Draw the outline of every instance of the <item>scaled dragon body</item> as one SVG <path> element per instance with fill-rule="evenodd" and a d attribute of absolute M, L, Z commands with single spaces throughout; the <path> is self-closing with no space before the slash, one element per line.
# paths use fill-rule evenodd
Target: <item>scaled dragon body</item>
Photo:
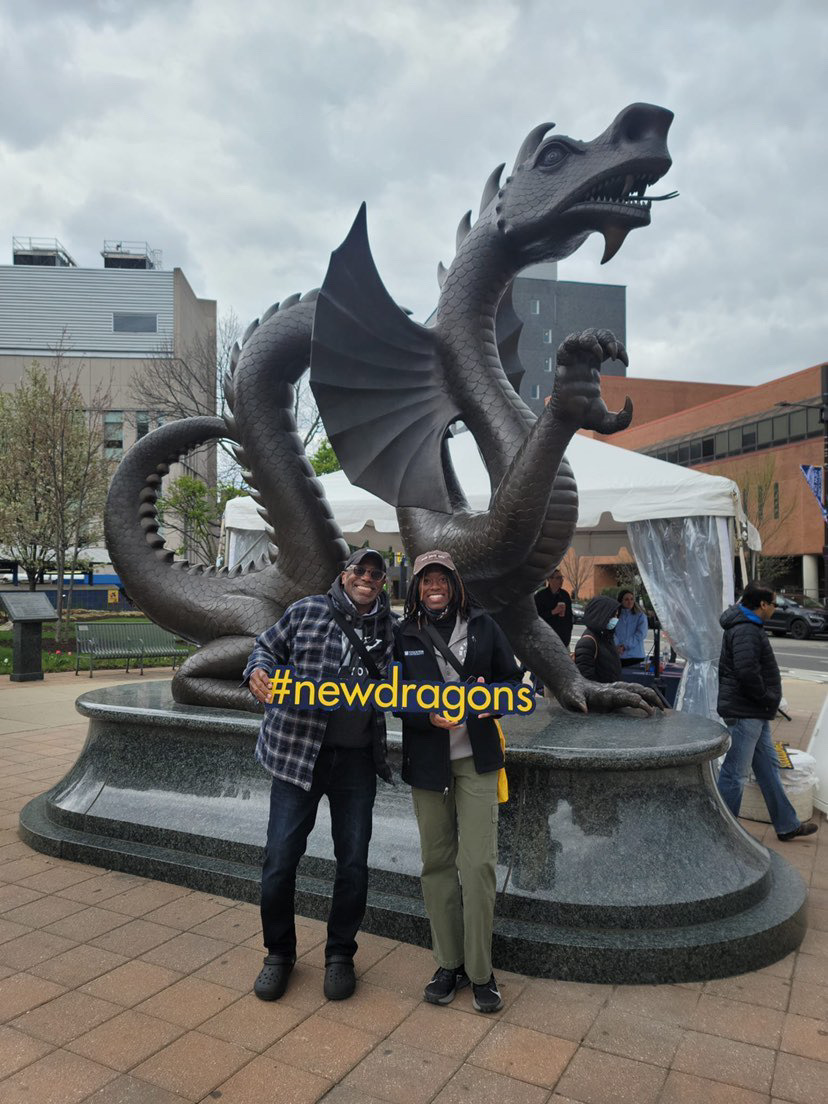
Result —
<path fill-rule="evenodd" d="M 192 418 L 163 427 L 139 441 L 122 463 L 111 487 L 106 516 L 107 546 L 129 593 L 154 620 L 203 644 L 175 678 L 172 691 L 179 702 L 254 708 L 254 702 L 237 683 L 254 635 L 272 623 L 292 600 L 327 588 L 347 550 L 301 447 L 292 419 L 292 387 L 306 366 L 313 329 L 312 383 L 329 436 L 349 477 L 397 506 L 404 544 L 411 557 L 432 546 L 450 550 L 476 599 L 496 615 L 518 654 L 570 708 L 608 709 L 643 703 L 640 688 L 599 686 L 581 680 L 558 639 L 535 614 L 531 593 L 567 551 L 577 520 L 577 490 L 563 451 L 579 427 L 610 433 L 629 424 L 632 407 L 610 414 L 600 397 L 600 365 L 606 358 L 625 355 L 610 334 L 593 332 L 568 339 L 560 349 L 553 399 L 539 419 L 522 403 L 503 370 L 495 335 L 496 309 L 515 274 L 530 263 L 567 256 L 596 229 L 606 237 L 605 261 L 618 249 L 628 229 L 650 222 L 645 188 L 670 167 L 665 138 L 672 116 L 661 108 L 635 104 L 620 114 L 606 132 L 589 144 L 561 137 L 544 140 L 548 125 L 534 129 L 521 147 L 511 176 L 499 187 L 500 169 L 488 180 L 477 222 L 461 221 L 456 257 L 447 271 L 441 268 L 441 292 L 434 330 L 416 325 L 387 296 L 369 254 L 363 209 L 345 243 L 334 255 L 319 299 L 289 300 L 248 330 L 226 387 L 232 419 Z M 154 504 L 162 474 L 181 453 L 215 436 L 229 436 L 236 444 L 279 547 L 277 559 L 229 575 L 173 563 L 159 536 Z M 480 447 L 494 491 L 488 512 L 470 513 L 447 456 L 446 429 L 463 419 Z"/>

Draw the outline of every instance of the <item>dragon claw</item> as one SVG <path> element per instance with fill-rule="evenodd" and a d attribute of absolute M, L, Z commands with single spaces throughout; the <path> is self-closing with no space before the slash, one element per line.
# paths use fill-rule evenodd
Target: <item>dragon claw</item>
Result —
<path fill-rule="evenodd" d="M 627 350 L 611 331 L 591 329 L 569 335 L 558 349 L 556 379 L 550 406 L 554 417 L 579 429 L 590 429 L 605 435 L 610 435 L 628 427 L 631 423 L 633 409 L 628 397 L 621 412 L 610 412 L 601 396 L 600 379 L 601 365 L 608 360 L 619 360 L 628 366 Z"/>
<path fill-rule="evenodd" d="M 590 712 L 608 713 L 625 708 L 640 709 L 649 716 L 664 710 L 664 702 L 651 688 L 622 682 L 607 684 L 585 682 L 583 684 L 587 706 Z"/>

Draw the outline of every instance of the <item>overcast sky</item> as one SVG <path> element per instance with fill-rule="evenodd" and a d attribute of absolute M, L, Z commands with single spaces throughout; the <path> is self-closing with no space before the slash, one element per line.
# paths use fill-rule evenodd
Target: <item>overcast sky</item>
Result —
<path fill-rule="evenodd" d="M 827 359 L 828 7 L 824 0 L 701 0 L 681 5 L 652 0 L 499 0 L 387 0 L 0 0 L 0 263 L 11 263 L 12 235 L 58 237 L 80 265 L 100 267 L 103 239 L 144 240 L 163 251 L 163 267 L 181 266 L 198 295 L 217 299 L 220 313 L 232 308 L 244 325 L 275 300 L 318 286 L 362 199 L 368 202 L 369 234 L 379 270 L 391 294 L 422 320 L 435 303 L 437 261 L 451 261 L 456 224 L 468 207 L 476 212 L 483 183 L 496 163 L 511 162 L 528 129 L 552 120 L 560 133 L 591 139 L 628 103 L 647 100 L 676 112 L 669 142 L 674 166 L 657 191 L 679 190 L 680 198 L 654 207 L 651 227 L 634 231 L 609 265 L 599 266 L 604 241 L 597 234 L 559 268 L 559 278 L 625 284 L 630 375 L 756 384 Z"/>

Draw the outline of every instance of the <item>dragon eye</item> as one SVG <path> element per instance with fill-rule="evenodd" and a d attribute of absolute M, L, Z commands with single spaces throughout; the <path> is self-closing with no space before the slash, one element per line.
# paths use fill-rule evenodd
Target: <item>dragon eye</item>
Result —
<path fill-rule="evenodd" d="M 535 164 L 541 167 L 556 168 L 565 160 L 569 152 L 566 147 L 559 143 L 553 143 L 546 147 L 539 155 Z"/>

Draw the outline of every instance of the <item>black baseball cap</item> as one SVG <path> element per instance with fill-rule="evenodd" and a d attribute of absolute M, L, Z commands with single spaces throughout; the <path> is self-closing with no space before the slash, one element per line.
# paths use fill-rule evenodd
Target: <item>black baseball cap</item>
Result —
<path fill-rule="evenodd" d="M 344 564 L 343 569 L 344 570 L 356 565 L 363 563 L 366 558 L 372 557 L 379 561 L 379 564 L 385 573 L 387 570 L 387 565 L 381 553 L 371 548 L 361 548 L 351 554 Z"/>

